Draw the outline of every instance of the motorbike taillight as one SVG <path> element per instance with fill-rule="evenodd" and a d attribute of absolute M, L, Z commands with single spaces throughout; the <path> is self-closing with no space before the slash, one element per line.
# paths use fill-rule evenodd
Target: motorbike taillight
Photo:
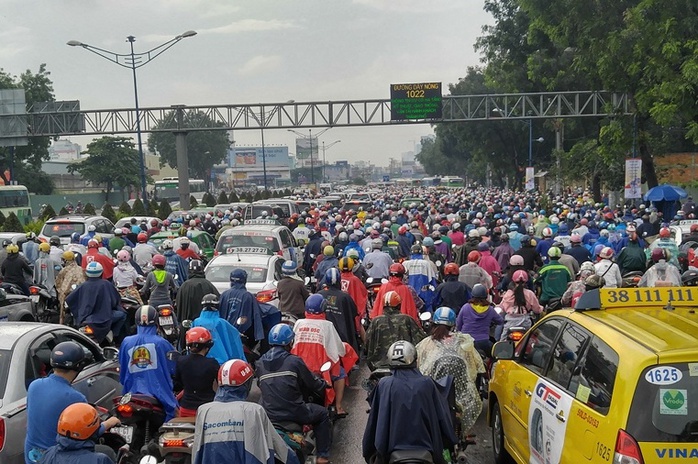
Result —
<path fill-rule="evenodd" d="M 163 308 L 162 310 L 161 308 L 159 315 L 162 317 L 171 316 L 172 314 L 172 310 L 169 308 Z"/>
<path fill-rule="evenodd" d="M 131 417 L 133 414 L 133 408 L 130 404 L 127 404 L 123 405 L 118 405 L 116 409 L 118 414 L 122 416 L 123 417 Z"/>
<path fill-rule="evenodd" d="M 40 292 L 41 288 L 37 286 L 31 286 L 29 287 L 30 295 L 38 295 Z"/>

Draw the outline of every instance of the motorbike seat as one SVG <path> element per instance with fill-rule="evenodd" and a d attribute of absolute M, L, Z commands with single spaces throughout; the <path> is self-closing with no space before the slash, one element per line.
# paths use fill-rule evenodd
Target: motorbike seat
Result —
<path fill-rule="evenodd" d="M 433 463 L 434 461 L 432 453 L 428 450 L 396 450 L 390 453 L 389 464 L 408 463 Z"/>
<path fill-rule="evenodd" d="M 165 424 L 163 425 L 172 424 L 195 424 L 196 422 L 196 417 L 194 416 L 192 417 L 177 417 L 172 419 Z"/>
<path fill-rule="evenodd" d="M 278 421 L 272 423 L 277 428 L 283 429 L 288 432 L 292 432 L 303 433 L 303 425 L 290 421 Z"/>

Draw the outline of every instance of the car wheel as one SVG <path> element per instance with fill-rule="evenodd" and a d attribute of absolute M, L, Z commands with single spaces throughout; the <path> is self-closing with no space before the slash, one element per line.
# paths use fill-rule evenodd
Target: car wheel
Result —
<path fill-rule="evenodd" d="M 501 411 L 498 402 L 495 402 L 493 406 L 491 423 L 493 444 L 494 459 L 497 464 L 508 464 L 514 462 L 504 446 L 504 432 Z"/>

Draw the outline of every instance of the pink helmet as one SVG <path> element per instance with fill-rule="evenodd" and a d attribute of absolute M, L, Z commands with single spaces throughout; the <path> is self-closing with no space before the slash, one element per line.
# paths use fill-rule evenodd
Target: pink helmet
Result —
<path fill-rule="evenodd" d="M 120 250 L 117 254 L 117 260 L 120 262 L 129 262 L 130 260 L 130 254 L 128 251 L 124 250 Z"/>
<path fill-rule="evenodd" d="M 518 283 L 524 283 L 528 282 L 529 278 L 529 277 L 528 273 L 524 270 L 519 270 L 515 271 L 512 277 L 513 282 Z"/>

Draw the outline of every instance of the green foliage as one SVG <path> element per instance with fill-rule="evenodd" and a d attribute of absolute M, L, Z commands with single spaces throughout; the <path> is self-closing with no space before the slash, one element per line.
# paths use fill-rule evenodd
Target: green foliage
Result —
<path fill-rule="evenodd" d="M 47 204 L 47 205 L 43 212 L 38 218 L 39 220 L 43 220 L 44 221 L 52 218 L 56 216 L 56 212 L 50 204 Z"/>
<path fill-rule="evenodd" d="M 206 192 L 203 197 L 202 201 L 207 207 L 211 207 L 215 206 L 216 202 L 216 200 L 213 196 L 213 195 L 208 192 Z"/>
<path fill-rule="evenodd" d="M 240 200 L 240 199 L 236 193 L 235 191 L 234 191 L 229 194 L 228 199 L 229 200 L 228 203 L 232 203 L 239 202 Z"/>
<path fill-rule="evenodd" d="M 188 159 L 189 177 L 194 178 L 205 179 L 207 187 L 210 178 L 209 171 L 213 165 L 221 163 L 225 157 L 230 144 L 226 130 L 212 130 L 210 131 L 191 131 L 186 136 Z M 151 134 L 148 141 L 148 148 L 160 156 L 160 166 L 168 165 L 177 170 L 177 161 L 175 141 L 175 135 L 171 132 L 157 132 Z M 185 114 L 184 124 L 199 127 L 212 125 L 209 116 L 199 111 L 190 111 Z M 156 128 L 166 128 L 171 129 L 176 127 L 176 112 L 172 111 L 156 124 Z M 215 126 L 223 127 L 223 123 L 216 123 Z"/>
<path fill-rule="evenodd" d="M 113 223 L 117 222 L 117 218 L 115 212 L 112 207 L 109 203 L 105 203 L 102 208 L 102 210 L 101 215 L 108 219 Z"/>
<path fill-rule="evenodd" d="M 58 215 L 60 216 L 64 216 L 69 214 L 69 211 L 64 207 L 62 207 L 59 211 Z"/>
<path fill-rule="evenodd" d="M 2 212 L 0 212 L 0 227 L 1 229 L 4 225 L 6 221 L 6 218 Z"/>
<path fill-rule="evenodd" d="M 150 212 L 152 216 L 156 216 L 158 214 L 156 214 L 159 208 L 159 205 L 155 199 L 151 199 L 150 202 Z"/>
<path fill-rule="evenodd" d="M 118 212 L 121 214 L 126 215 L 130 215 L 132 210 L 129 204 L 125 201 L 123 201 L 119 207 Z"/>
<path fill-rule="evenodd" d="M 50 143 L 50 137 L 29 137 L 27 146 L 16 146 L 12 160 L 14 167 L 15 177 L 33 193 L 51 193 L 53 186 L 52 182 L 47 181 L 48 176 L 41 172 L 42 161 L 49 159 L 48 150 Z M 46 70 L 46 64 L 41 64 L 36 74 L 28 69 L 18 77 L 11 75 L 0 69 L 0 89 L 6 89 L 21 88 L 25 90 L 26 103 L 28 108 L 38 102 L 46 102 L 55 100 L 53 92 L 53 83 L 50 78 L 50 72 Z M 0 177 L 6 181 L 5 172 L 9 167 L 11 161 L 9 148 L 0 147 Z M 36 173 L 35 178 L 29 173 Z"/>
<path fill-rule="evenodd" d="M 161 220 L 165 220 L 172 213 L 172 209 L 168 201 L 164 199 L 163 199 L 158 208 L 158 216 Z"/>
<path fill-rule="evenodd" d="M 19 220 L 17 216 L 14 212 L 11 212 L 3 224 L 2 229 L 5 232 L 24 232 L 24 228 Z"/>
<path fill-rule="evenodd" d="M 287 188 L 288 189 L 285 189 L 283 194 L 284 196 L 288 196 L 292 195 L 292 194 L 291 190 Z"/>
<path fill-rule="evenodd" d="M 257 201 L 262 199 L 262 196 L 260 190 L 256 191 L 253 197 L 253 201 Z"/>
<path fill-rule="evenodd" d="M 229 201 L 225 191 L 221 191 L 217 199 L 217 203 L 215 204 L 225 204 L 229 203 Z"/>
<path fill-rule="evenodd" d="M 82 153 L 90 155 L 81 161 L 70 164 L 67 170 L 71 173 L 79 173 L 84 179 L 97 185 L 105 185 L 105 200 L 115 185 L 126 187 L 131 186 L 140 187 L 140 160 L 138 152 L 130 138 L 105 136 L 95 140 L 87 145 L 87 150 Z"/>
<path fill-rule="evenodd" d="M 137 216 L 143 216 L 146 214 L 145 209 L 143 203 L 140 198 L 136 198 L 131 209 L 132 215 Z"/>
<path fill-rule="evenodd" d="M 86 203 L 83 210 L 85 215 L 96 215 L 96 210 L 93 204 L 91 203 Z"/>
<path fill-rule="evenodd" d="M 27 232 L 33 232 L 38 235 L 41 231 L 42 230 L 45 223 L 45 221 L 38 219 L 39 220 L 29 222 L 29 223 L 24 226 L 24 231 Z"/>
<path fill-rule="evenodd" d="M 263 199 L 267 199 L 271 198 L 272 195 L 270 190 L 262 190 L 261 194 L 262 198 Z"/>
<path fill-rule="evenodd" d="M 194 196 L 192 195 L 189 200 L 190 206 L 190 208 L 194 208 L 198 207 L 198 202 Z"/>

